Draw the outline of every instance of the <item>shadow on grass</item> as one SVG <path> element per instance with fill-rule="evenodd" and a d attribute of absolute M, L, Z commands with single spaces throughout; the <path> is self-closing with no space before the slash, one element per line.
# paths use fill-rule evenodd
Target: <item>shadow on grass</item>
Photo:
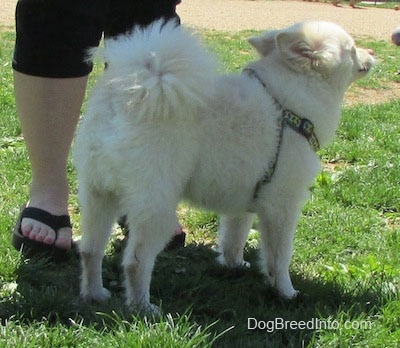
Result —
<path fill-rule="evenodd" d="M 264 285 L 263 278 L 257 270 L 257 254 L 255 249 L 247 250 L 246 257 L 252 264 L 251 269 L 230 270 L 217 265 L 215 261 L 216 253 L 209 246 L 191 244 L 182 250 L 160 254 L 154 271 L 151 290 L 153 303 L 161 303 L 164 313 L 179 314 L 190 313 L 190 321 L 204 327 L 217 321 L 212 328 L 217 335 L 228 328 L 234 327 L 217 340 L 216 346 L 221 347 L 294 347 L 307 346 L 315 333 L 314 329 L 296 330 L 277 330 L 270 332 L 266 329 L 248 329 L 248 317 L 261 322 L 274 321 L 277 317 L 287 321 L 309 321 L 314 319 L 334 318 L 341 312 L 346 312 L 352 317 L 357 317 L 366 312 L 372 315 L 385 303 L 382 294 L 371 289 L 350 293 L 333 282 L 325 283 L 304 279 L 297 275 L 293 275 L 293 282 L 300 291 L 298 298 L 292 301 L 283 301 Z M 78 320 L 101 330 L 108 327 L 107 315 L 115 313 L 122 318 L 131 319 L 123 304 L 123 282 L 120 264 L 122 246 L 120 241 L 113 245 L 113 251 L 105 258 L 103 267 L 104 285 L 112 291 L 113 296 L 109 302 L 102 304 L 90 304 L 82 303 L 79 298 L 79 286 L 80 268 L 78 255 L 66 264 L 54 264 L 40 260 L 23 261 L 18 270 L 17 287 L 13 294 L 0 300 L 0 318 L 3 323 L 10 319 L 26 323 L 46 319 L 48 323 L 70 325 Z"/>

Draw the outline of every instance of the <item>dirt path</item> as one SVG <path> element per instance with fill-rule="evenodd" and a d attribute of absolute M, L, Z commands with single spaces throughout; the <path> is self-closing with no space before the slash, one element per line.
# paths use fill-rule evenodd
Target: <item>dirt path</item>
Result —
<path fill-rule="evenodd" d="M 197 26 L 212 29 L 233 31 L 247 29 L 273 29 L 285 27 L 295 22 L 313 19 L 327 20 L 338 23 L 351 34 L 356 36 L 361 35 L 371 36 L 377 39 L 389 40 L 392 31 L 395 27 L 400 26 L 400 11 L 389 9 L 366 8 L 354 9 L 346 5 L 342 7 L 334 7 L 331 3 L 296 1 L 274 1 L 226 0 L 183 0 L 178 9 L 183 22 L 193 26 Z"/>
<path fill-rule="evenodd" d="M 330 3 L 298 1 L 234 0 L 183 0 L 178 7 L 178 11 L 184 23 L 190 26 L 220 30 L 234 31 L 246 29 L 264 29 L 279 28 L 290 25 L 295 22 L 310 19 L 320 19 L 332 21 L 341 25 L 350 33 L 355 36 L 362 35 L 370 36 L 379 39 L 389 40 L 392 31 L 395 27 L 400 26 L 400 12 L 389 9 L 379 9 L 373 8 L 353 9 L 346 5 L 342 7 L 334 7 Z M 12 27 L 14 23 L 14 10 L 17 0 L 1 0 L 0 7 L 0 25 Z"/>

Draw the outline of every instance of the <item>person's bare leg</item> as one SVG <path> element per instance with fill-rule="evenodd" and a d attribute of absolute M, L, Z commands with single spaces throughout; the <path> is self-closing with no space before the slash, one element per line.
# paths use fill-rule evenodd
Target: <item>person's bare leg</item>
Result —
<path fill-rule="evenodd" d="M 32 178 L 28 206 L 42 209 L 54 215 L 61 215 L 68 214 L 68 203 L 69 187 L 67 177 L 67 161 L 72 141 L 76 128 L 86 88 L 87 77 L 70 78 L 62 79 L 37 77 L 24 74 L 14 71 L 14 82 L 16 105 L 31 164 Z M 48 244 L 53 244 L 56 237 L 54 231 L 46 225 L 32 219 L 26 218 L 21 221 L 21 230 L 25 237 Z M 71 246 L 72 232 L 71 228 L 63 228 L 59 232 L 55 245 L 60 248 L 68 250 Z"/>

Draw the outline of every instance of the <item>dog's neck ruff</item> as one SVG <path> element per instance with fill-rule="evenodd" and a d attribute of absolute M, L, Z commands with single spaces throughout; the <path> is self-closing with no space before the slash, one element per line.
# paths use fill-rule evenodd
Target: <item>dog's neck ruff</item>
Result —
<path fill-rule="evenodd" d="M 311 147 L 315 152 L 319 150 L 319 142 L 314 130 L 314 124 L 309 120 L 301 117 L 286 109 L 273 97 L 272 98 L 280 110 L 282 116 L 279 122 L 280 128 L 277 149 L 273 161 L 270 163 L 268 168 L 262 178 L 256 184 L 253 196 L 254 201 L 257 197 L 262 186 L 270 182 L 274 173 L 278 158 L 282 141 L 283 131 L 285 125 L 287 125 L 302 136 L 306 138 Z M 256 72 L 256 71 L 250 68 L 246 68 L 242 71 L 251 77 L 257 79 L 259 83 L 263 86 L 264 90 L 269 94 L 267 86 L 261 79 Z"/>

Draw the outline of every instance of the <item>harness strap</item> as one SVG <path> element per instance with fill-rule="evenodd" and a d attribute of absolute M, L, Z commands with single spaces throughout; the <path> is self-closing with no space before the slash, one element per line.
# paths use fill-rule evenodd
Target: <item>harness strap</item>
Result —
<path fill-rule="evenodd" d="M 278 142 L 274 158 L 272 162 L 270 162 L 268 168 L 260 180 L 256 183 L 253 195 L 253 200 L 257 200 L 259 192 L 262 187 L 270 182 L 275 171 L 276 166 L 278 159 L 282 141 L 283 135 L 284 123 L 284 119 L 282 118 L 280 122 L 278 140 Z"/>
<path fill-rule="evenodd" d="M 314 126 L 312 122 L 305 118 L 302 118 L 294 114 L 287 110 L 282 109 L 283 119 L 284 119 L 284 123 L 291 127 L 294 130 L 305 137 L 314 151 L 317 152 L 320 148 L 318 139 L 314 132 Z"/>
<path fill-rule="evenodd" d="M 290 111 L 286 109 L 273 97 L 274 100 L 281 112 L 281 118 L 279 124 L 279 132 L 277 148 L 273 161 L 269 165 L 266 171 L 260 180 L 256 183 L 253 196 L 253 200 L 257 200 L 260 189 L 271 181 L 276 167 L 282 142 L 283 132 L 284 126 L 287 125 L 295 131 L 305 137 L 312 148 L 315 152 L 319 150 L 319 142 L 314 130 L 314 126 L 312 122 L 306 118 L 302 118 Z M 245 72 L 251 77 L 256 78 L 268 94 L 267 86 L 252 68 L 246 68 L 242 71 Z"/>

